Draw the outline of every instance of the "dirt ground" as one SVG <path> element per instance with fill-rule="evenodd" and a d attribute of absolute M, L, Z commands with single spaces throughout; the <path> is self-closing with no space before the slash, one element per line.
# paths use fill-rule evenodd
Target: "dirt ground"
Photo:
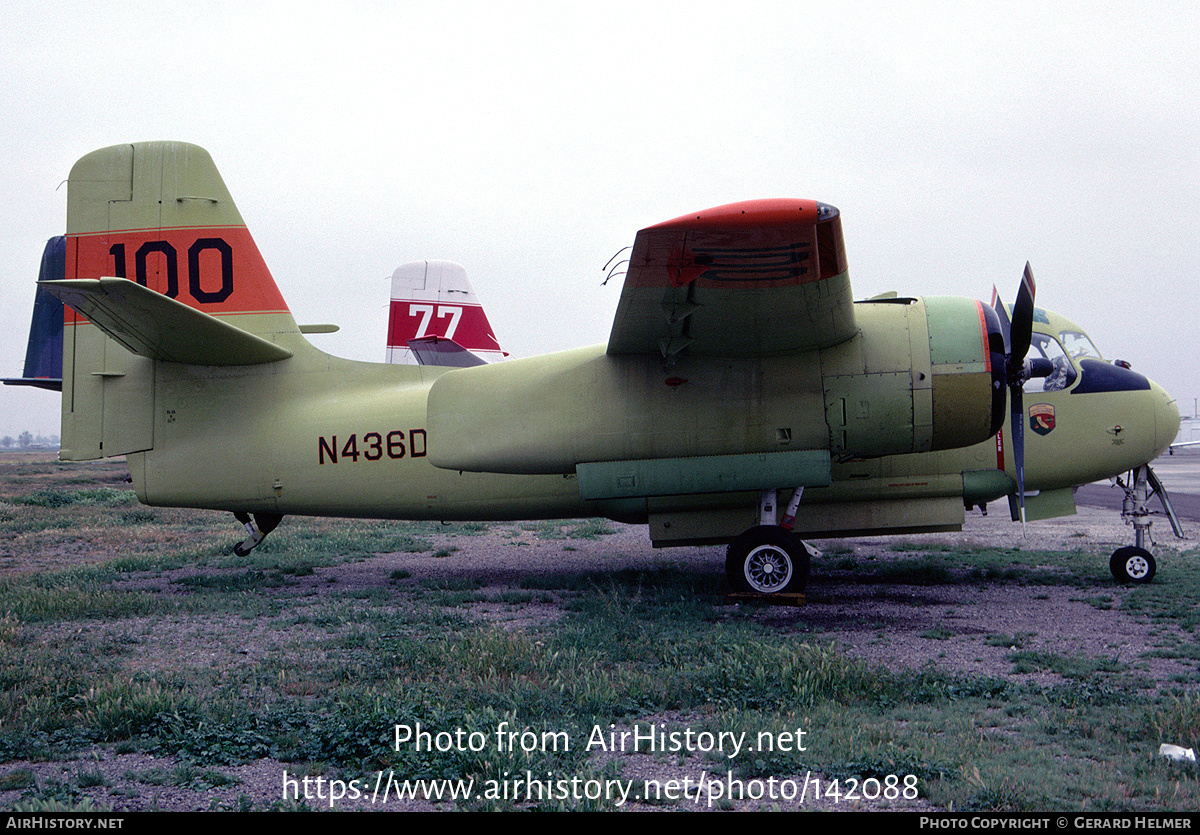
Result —
<path fill-rule="evenodd" d="M 995 634 L 1023 636 L 1023 649 L 1073 656 L 1114 659 L 1133 668 L 1152 690 L 1180 676 L 1195 677 L 1195 663 L 1146 655 L 1155 640 L 1151 625 L 1122 609 L 1119 602 L 1130 590 L 1113 585 L 1102 591 L 1106 604 L 1097 605 L 1097 592 L 1062 585 L 1008 584 L 924 584 L 917 586 L 864 581 L 846 572 L 816 573 L 809 584 L 806 603 L 796 607 L 762 607 L 754 614 L 784 633 L 806 632 L 855 656 L 897 670 L 932 666 L 948 671 L 1048 684 L 1057 679 L 1051 671 L 1014 674 L 1010 647 L 993 645 Z M 299 578 L 298 593 L 345 592 L 383 585 L 397 568 L 410 572 L 414 580 L 469 578 L 483 580 L 486 590 L 503 591 L 530 577 L 599 569 L 674 567 L 723 575 L 723 547 L 651 549 L 645 527 L 614 525 L 615 534 L 571 542 L 571 549 L 503 525 L 491 533 L 452 540 L 456 549 L 449 555 L 395 553 L 317 570 L 313 576 Z M 238 807 L 239 797 L 249 798 L 261 809 L 280 796 L 282 775 L 289 764 L 269 761 L 219 769 L 236 783 L 219 787 L 156 786 L 151 792 L 142 787 L 135 803 L 124 792 L 133 773 L 176 768 L 177 762 L 98 748 L 73 762 L 11 763 L 0 765 L 0 776 L 29 768 L 40 782 L 71 779 L 83 769 L 105 775 L 92 796 L 101 807 L 176 810 Z M 1005 513 L 969 516 L 964 532 L 920 537 L 870 538 L 813 543 L 861 559 L 888 552 L 899 540 L 932 548 L 957 545 L 1089 552 L 1106 572 L 1110 552 L 1132 541 L 1132 532 L 1114 512 L 1082 507 L 1077 516 L 1029 524 L 1024 538 Z M 508 629 L 522 629 L 562 613 L 554 604 L 533 602 L 521 607 L 476 603 L 471 613 Z M 217 649 L 207 664 L 237 664 L 254 654 L 244 642 Z M 171 651 L 184 654 L 202 651 L 181 635 Z M 20 791 L 0 791 L 0 807 L 8 807 L 20 797 Z M 1178 547 L 1163 522 L 1154 532 L 1166 545 Z M 627 775 L 652 765 L 631 760 L 624 765 Z M 1160 582 L 1169 582 L 1170 563 L 1160 562 Z M 428 803 L 411 803 L 405 809 L 438 808 Z M 680 775 L 702 766 L 696 763 L 679 767 Z M 514 535 L 523 538 L 522 547 L 513 548 Z M 186 628 L 204 630 L 203 624 L 191 623 Z M 171 664 L 169 653 L 156 661 Z"/>
<path fill-rule="evenodd" d="M 1101 593 L 1113 600 L 1108 608 L 1096 606 L 1093 593 L 1065 586 L 1011 585 L 989 588 L 970 585 L 906 585 L 865 582 L 844 571 L 834 576 L 814 572 L 801 607 L 768 607 L 759 616 L 836 643 L 852 655 L 896 669 L 934 664 L 949 671 L 987 675 L 1009 675 L 1009 647 L 989 646 L 983 638 L 997 634 L 1033 634 L 1023 648 L 1130 661 L 1140 657 L 1150 642 L 1151 626 L 1120 610 L 1119 600 L 1131 590 L 1113 584 Z M 692 547 L 655 550 L 649 546 L 644 527 L 613 525 L 617 533 L 594 542 L 572 543 L 576 550 L 565 552 L 556 543 L 539 543 L 533 536 L 515 561 L 511 547 L 502 550 L 482 536 L 447 559 L 421 555 L 398 555 L 395 562 L 418 578 L 478 577 L 497 587 L 518 583 L 522 577 L 594 569 L 677 567 L 723 574 L 723 547 Z M 1024 550 L 1087 551 L 1105 573 L 1111 552 L 1132 542 L 1133 529 L 1123 524 L 1118 513 L 1080 506 L 1078 515 L 1028 524 L 1025 537 L 1005 513 L 969 515 L 962 533 L 814 541 L 816 548 L 848 551 L 858 559 L 886 553 L 899 541 L 934 549 L 943 546 L 1018 548 Z M 1171 659 L 1140 659 L 1138 668 L 1160 685 L 1190 669 Z M 339 568 L 342 582 L 371 584 L 380 572 L 368 563 Z M 1151 529 L 1166 546 L 1188 547 L 1188 540 L 1174 540 L 1164 520 Z M 942 628 L 954 635 L 946 640 L 928 640 L 927 634 Z M 1161 582 L 1169 582 L 1169 558 L 1159 565 Z M 540 616 L 535 610 L 522 614 L 513 627 Z M 1051 679 L 1053 673 L 1031 675 L 1028 680 Z"/>

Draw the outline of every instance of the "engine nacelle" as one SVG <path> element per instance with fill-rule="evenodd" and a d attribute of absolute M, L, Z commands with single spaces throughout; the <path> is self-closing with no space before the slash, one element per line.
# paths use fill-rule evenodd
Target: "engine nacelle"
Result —
<path fill-rule="evenodd" d="M 956 448 L 976 444 L 995 434 L 1004 420 L 1005 402 L 1003 343 L 999 321 L 993 309 L 973 299 L 933 296 L 925 299 L 887 298 L 857 304 L 855 314 L 860 332 L 851 340 L 821 351 L 825 411 L 830 433 L 829 449 L 835 457 L 869 457 Z"/>
<path fill-rule="evenodd" d="M 898 299 L 856 305 L 857 335 L 828 349 L 749 358 L 682 357 L 668 369 L 660 357 L 609 355 L 602 346 L 448 372 L 434 383 L 428 401 L 428 452 L 431 462 L 444 469 L 521 474 L 576 474 L 580 465 L 601 462 L 643 462 L 642 471 L 689 473 L 697 458 L 723 459 L 713 465 L 732 466 L 728 489 L 745 489 L 747 470 L 804 465 L 804 484 L 827 483 L 829 457 L 881 456 L 953 448 L 979 443 L 995 433 L 1004 414 L 1003 357 L 996 353 L 999 325 L 993 310 L 971 299 Z M 687 493 L 696 479 L 678 474 L 676 489 Z M 799 452 L 820 452 L 825 463 L 803 456 Z M 719 489 L 706 482 L 704 492 Z"/>

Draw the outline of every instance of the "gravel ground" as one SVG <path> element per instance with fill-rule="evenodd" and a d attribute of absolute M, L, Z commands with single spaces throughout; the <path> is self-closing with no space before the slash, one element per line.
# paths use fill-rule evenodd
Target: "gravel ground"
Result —
<path fill-rule="evenodd" d="M 1195 673 L 1175 660 L 1142 657 L 1151 642 L 1150 627 L 1119 608 L 1119 599 L 1129 592 L 1114 585 L 1103 592 L 1116 602 L 1108 609 L 1084 599 L 1097 593 L 1068 587 L 1008 584 L 893 585 L 815 574 L 809 585 L 807 604 L 797 607 L 764 607 L 755 614 L 785 633 L 804 632 L 841 646 L 847 653 L 894 669 L 919 668 L 931 664 L 945 670 L 1039 682 L 1053 682 L 1054 673 L 1013 674 L 1009 648 L 986 644 L 987 636 L 1029 634 L 1026 649 L 1119 659 L 1158 686 L 1180 673 Z M 383 584 L 396 567 L 412 572 L 413 579 L 473 577 L 499 591 L 531 576 L 595 569 L 675 567 L 723 574 L 723 549 L 714 547 L 655 550 L 649 546 L 644 527 L 614 525 L 616 533 L 593 540 L 572 540 L 572 550 L 564 550 L 562 541 L 540 539 L 532 532 L 515 533 L 511 525 L 488 534 L 445 541 L 459 548 L 449 556 L 395 554 L 325 569 L 302 581 L 315 590 L 332 587 L 325 575 L 337 573 L 337 591 Z M 133 785 L 130 774 L 170 771 L 180 765 L 172 759 L 98 749 L 73 762 L 9 763 L 0 766 L 0 777 L 22 768 L 32 769 L 40 783 L 55 779 L 73 782 L 82 771 L 103 773 L 105 784 L 88 791 L 103 808 L 173 810 L 236 808 L 244 795 L 262 809 L 280 795 L 284 770 L 295 766 L 270 760 L 218 770 L 234 782 L 224 786 Z M 1116 513 L 1084 507 L 1076 517 L 1029 524 L 1026 536 L 1002 514 L 969 517 L 963 533 L 919 537 L 873 538 L 813 543 L 818 547 L 851 549 L 856 559 L 884 553 L 899 539 L 935 547 L 943 544 L 1055 550 L 1088 550 L 1105 570 L 1110 552 L 1133 538 Z M 532 603 L 524 607 L 477 605 L 473 613 L 513 630 L 560 615 L 555 605 Z M 629 756 L 623 765 L 626 777 L 652 772 L 660 776 L 697 775 L 705 766 L 700 761 L 670 765 Z M 256 652 L 251 644 L 204 649 L 213 665 L 245 663 Z M 154 658 L 147 646 L 146 667 L 169 665 L 177 659 L 168 653 Z M 389 806 L 393 809 L 434 809 L 434 804 L 418 802 Z M 0 791 L 0 806 L 9 807 L 21 792 Z M 193 617 L 185 626 L 203 633 L 207 626 Z M 1166 541 L 1171 534 L 1162 522 L 1155 530 Z M 921 808 L 919 804 L 881 804 L 887 808 Z M 941 628 L 947 638 L 933 641 L 928 635 Z M 340 809 L 366 806 L 342 801 Z M 514 535 L 525 547 L 514 547 Z"/>

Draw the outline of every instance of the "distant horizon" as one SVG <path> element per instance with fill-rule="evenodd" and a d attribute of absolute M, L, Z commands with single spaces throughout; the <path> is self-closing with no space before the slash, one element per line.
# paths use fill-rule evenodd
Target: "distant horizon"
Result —
<path fill-rule="evenodd" d="M 64 4 L 9 4 L 0 37 L 2 194 L 10 215 L 1 239 L 0 377 L 20 377 L 43 243 L 64 230 L 67 176 L 76 160 L 97 148 L 154 138 L 190 141 L 208 149 L 297 321 L 341 326 L 311 339 L 321 350 L 353 360 L 384 361 L 390 274 L 405 261 L 440 258 L 462 263 L 504 350 L 520 358 L 606 342 L 622 286 L 606 280 L 605 264 L 645 226 L 733 201 L 780 196 L 820 200 L 840 209 L 854 298 L 885 293 L 990 299 L 993 286 L 1011 302 L 1027 260 L 1037 278 L 1037 304 L 1079 324 L 1105 358 L 1126 360 L 1176 398 L 1182 412 L 1197 413 L 1200 298 L 1188 285 L 1200 272 L 1200 156 L 1193 152 L 1200 121 L 1188 85 L 1200 75 L 1200 15 L 1185 3 L 1052 3 L 963 4 L 929 1 L 875 4 L 760 2 L 680 13 L 672 4 L 553 5 L 349 4 L 335 8 L 194 2 L 185 7 L 77 0 Z M 0 386 L 0 432 L 60 432 L 57 393 Z M 111 44 L 120 60 L 96 61 L 96 44 Z M 143 32 L 153 32 L 153 48 L 134 48 Z"/>

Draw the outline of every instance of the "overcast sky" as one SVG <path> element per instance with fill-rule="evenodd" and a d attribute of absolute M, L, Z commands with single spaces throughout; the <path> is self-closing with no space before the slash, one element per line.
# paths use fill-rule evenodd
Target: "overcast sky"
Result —
<path fill-rule="evenodd" d="M 855 296 L 960 294 L 988 300 L 994 283 L 1010 302 L 1027 259 L 1038 280 L 1038 302 L 1079 322 L 1107 358 L 1122 358 L 1166 387 L 1189 415 L 1200 392 L 1197 286 L 1200 278 L 1200 50 L 1200 14 L 1192 3 L 738 2 L 278 3 L 0 2 L 0 162 L 4 231 L 0 238 L 0 376 L 20 376 L 39 258 L 46 239 L 64 229 L 66 175 L 77 157 L 109 144 L 156 139 L 192 141 L 209 149 L 299 322 L 340 324 L 340 333 L 312 337 L 319 347 L 345 357 L 383 361 L 390 273 L 405 261 L 435 257 L 463 263 L 505 350 L 524 356 L 606 341 L 620 285 L 601 286 L 603 264 L 643 226 L 722 203 L 760 197 L 811 197 L 840 207 Z M 0 434 L 58 433 L 58 395 L 0 387 Z"/>

